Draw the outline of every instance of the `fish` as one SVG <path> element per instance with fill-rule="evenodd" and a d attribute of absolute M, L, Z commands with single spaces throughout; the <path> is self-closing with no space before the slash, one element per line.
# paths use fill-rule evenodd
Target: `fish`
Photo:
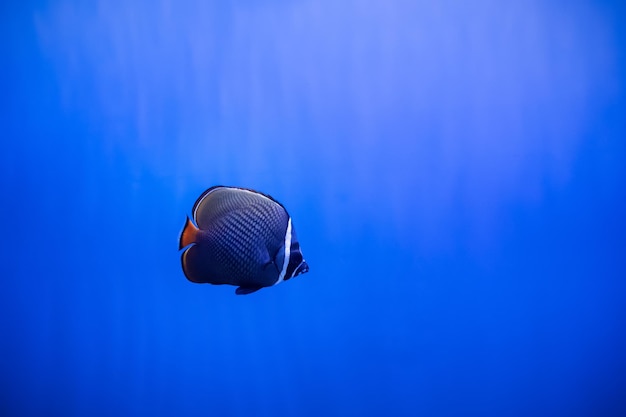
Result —
<path fill-rule="evenodd" d="M 197 200 L 192 209 L 192 220 L 188 216 L 179 237 L 179 250 L 186 248 L 181 255 L 182 270 L 187 279 L 194 283 L 226 284 L 236 286 L 236 295 L 250 294 L 263 288 L 273 286 L 309 271 L 309 267 L 302 254 L 292 219 L 283 205 L 270 196 L 248 188 L 218 185 L 205 190 Z"/>

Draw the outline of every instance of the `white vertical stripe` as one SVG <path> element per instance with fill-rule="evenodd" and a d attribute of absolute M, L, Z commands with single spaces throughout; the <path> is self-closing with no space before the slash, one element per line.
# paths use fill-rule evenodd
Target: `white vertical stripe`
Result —
<path fill-rule="evenodd" d="M 285 237 L 285 253 L 284 260 L 281 272 L 278 279 L 274 285 L 276 285 L 280 283 L 284 280 L 288 265 L 289 265 L 290 255 L 290 248 L 291 244 L 292 232 L 291 218 L 289 218 L 288 223 L 287 229 Z"/>

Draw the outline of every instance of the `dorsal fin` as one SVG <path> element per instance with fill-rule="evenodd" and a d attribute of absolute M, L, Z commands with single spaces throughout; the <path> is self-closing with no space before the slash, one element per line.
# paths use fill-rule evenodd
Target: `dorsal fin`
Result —
<path fill-rule="evenodd" d="M 195 203 L 192 209 L 192 217 L 196 225 L 203 230 L 210 228 L 214 221 L 221 217 L 226 216 L 242 207 L 250 204 L 254 201 L 264 200 L 271 205 L 275 204 L 276 206 L 281 208 L 288 215 L 283 205 L 270 196 L 251 189 L 238 187 L 222 186 L 213 186 L 202 193 Z"/>
<path fill-rule="evenodd" d="M 198 198 L 194 204 L 192 210 L 192 216 L 197 223 L 196 212 L 197 210 L 202 201 L 212 192 L 219 188 L 227 188 L 227 187 L 220 185 L 216 185 L 218 186 L 213 186 L 203 192 Z"/>

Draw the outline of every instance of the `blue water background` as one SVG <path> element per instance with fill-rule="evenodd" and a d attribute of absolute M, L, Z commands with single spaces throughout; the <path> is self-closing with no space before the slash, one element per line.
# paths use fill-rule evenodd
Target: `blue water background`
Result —
<path fill-rule="evenodd" d="M 2 1 L 0 57 L 0 164 L 2 249 L 0 253 L 0 416 L 626 416 L 626 10 L 622 1 L 384 1 L 57 1 Z M 273 195 L 290 210 L 311 272 L 284 284 L 242 298 L 234 295 L 234 287 L 190 284 L 182 275 L 176 238 L 198 194 L 215 183 L 251 187 Z"/>

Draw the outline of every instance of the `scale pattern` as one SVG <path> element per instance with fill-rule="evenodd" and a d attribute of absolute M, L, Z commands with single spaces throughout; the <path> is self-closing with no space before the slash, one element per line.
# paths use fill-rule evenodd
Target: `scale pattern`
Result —
<path fill-rule="evenodd" d="M 281 266 L 270 265 L 268 270 L 262 266 L 271 261 L 283 244 L 288 221 L 288 214 L 280 204 L 260 194 L 245 190 L 230 188 L 220 188 L 210 192 L 200 203 L 195 211 L 197 225 L 203 230 L 203 237 L 198 246 L 211 258 L 210 269 L 207 273 L 208 282 L 248 286 L 270 286 L 277 280 Z"/>

